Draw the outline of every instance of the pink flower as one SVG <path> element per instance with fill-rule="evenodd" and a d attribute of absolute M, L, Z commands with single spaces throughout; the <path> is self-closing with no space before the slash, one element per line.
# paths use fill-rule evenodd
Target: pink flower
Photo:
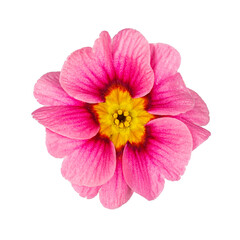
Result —
<path fill-rule="evenodd" d="M 92 48 L 88 47 L 73 52 L 67 59 L 63 66 L 61 72 L 51 72 L 44 75 L 37 82 L 34 89 L 34 95 L 38 102 L 45 106 L 33 112 L 33 117 L 46 127 L 46 143 L 49 153 L 55 157 L 64 159 L 62 166 L 62 175 L 71 182 L 72 186 L 82 197 L 93 198 L 99 193 L 101 203 L 108 208 L 117 208 L 129 200 L 134 191 L 149 200 L 156 199 L 163 189 L 165 179 L 174 181 L 179 179 L 184 172 L 192 151 L 210 136 L 210 132 L 201 127 L 209 123 L 209 113 L 206 105 L 199 95 L 185 86 L 181 76 L 177 71 L 180 64 L 180 55 L 174 48 L 165 44 L 150 44 L 138 31 L 130 29 L 123 29 L 112 40 L 107 32 L 102 32 Z"/>

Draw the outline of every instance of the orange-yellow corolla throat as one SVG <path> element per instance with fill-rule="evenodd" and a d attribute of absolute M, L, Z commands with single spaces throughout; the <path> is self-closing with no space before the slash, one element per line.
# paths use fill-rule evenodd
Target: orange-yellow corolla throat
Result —
<path fill-rule="evenodd" d="M 132 98 L 128 91 L 119 87 L 115 87 L 107 94 L 105 98 L 105 102 L 96 104 L 92 107 L 96 113 L 100 126 L 100 134 L 105 136 L 109 138 L 113 143 L 117 149 L 123 147 L 128 141 L 133 144 L 138 144 L 142 142 L 145 134 L 145 124 L 151 120 L 153 116 L 145 110 L 146 102 L 145 98 Z"/>

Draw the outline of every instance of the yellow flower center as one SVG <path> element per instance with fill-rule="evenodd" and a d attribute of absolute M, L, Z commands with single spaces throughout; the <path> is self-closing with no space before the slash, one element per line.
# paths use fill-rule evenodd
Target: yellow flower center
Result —
<path fill-rule="evenodd" d="M 104 103 L 99 103 L 94 105 L 93 108 L 97 115 L 100 126 L 100 134 L 108 137 L 113 143 L 118 150 L 128 142 L 128 141 L 132 144 L 138 144 L 143 142 L 145 134 L 145 124 L 151 120 L 153 116 L 145 110 L 146 102 L 146 98 L 132 98 L 130 94 L 127 90 L 120 87 L 115 87 L 106 95 Z"/>

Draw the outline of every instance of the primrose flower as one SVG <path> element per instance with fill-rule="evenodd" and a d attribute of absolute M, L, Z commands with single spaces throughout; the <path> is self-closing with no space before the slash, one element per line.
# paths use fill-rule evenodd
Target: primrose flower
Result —
<path fill-rule="evenodd" d="M 192 151 L 210 136 L 210 132 L 201 127 L 209 123 L 209 113 L 206 105 L 198 94 L 186 87 L 181 76 L 177 71 L 180 65 L 180 55 L 174 48 L 165 44 L 149 44 L 145 38 L 137 31 L 132 29 L 123 29 L 112 39 L 107 32 L 102 32 L 92 48 L 88 47 L 75 51 L 68 57 L 63 66 L 61 72 L 51 72 L 42 76 L 35 85 L 34 94 L 39 103 L 45 106 L 33 112 L 33 117 L 46 127 L 46 143 L 49 153 L 55 157 L 64 159 L 62 165 L 62 175 L 71 182 L 72 186 L 82 197 L 93 198 L 99 193 L 101 203 L 108 208 L 116 208 L 127 202 L 134 191 L 150 201 L 157 198 L 163 189 L 165 179 L 174 181 L 179 179 L 184 172 Z"/>

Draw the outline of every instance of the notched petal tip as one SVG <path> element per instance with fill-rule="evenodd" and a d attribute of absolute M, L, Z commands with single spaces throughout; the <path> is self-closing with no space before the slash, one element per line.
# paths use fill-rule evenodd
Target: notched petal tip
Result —
<path fill-rule="evenodd" d="M 156 43 L 158 44 L 150 44 L 151 56 L 151 65 L 154 71 L 155 75 L 155 84 L 159 84 L 162 80 L 171 76 L 175 74 L 180 66 L 181 61 L 181 57 L 179 53 L 176 49 L 169 45 L 161 43 Z"/>
<path fill-rule="evenodd" d="M 89 103 L 94 103 L 103 102 L 104 98 L 103 94 L 102 94 L 111 83 L 115 75 L 112 58 L 111 38 L 107 32 L 102 32 L 99 37 L 95 42 L 93 48 L 83 48 L 78 50 L 74 52 L 68 57 L 63 66 L 60 77 L 60 82 L 65 91 L 69 93 L 68 94 L 81 101 Z"/>
<path fill-rule="evenodd" d="M 194 105 L 193 109 L 180 116 L 200 126 L 204 126 L 208 124 L 210 120 L 209 111 L 209 110 L 206 103 L 204 101 L 196 92 L 190 89 L 189 90 L 190 92 L 195 101 L 195 105 Z"/>
<path fill-rule="evenodd" d="M 193 144 L 193 145 L 192 149 L 194 150 L 195 149 L 205 141 L 211 136 L 211 132 L 206 129 L 195 124 L 185 119 L 181 118 L 178 119 L 183 122 L 188 128 L 192 136 Z"/>
<path fill-rule="evenodd" d="M 99 192 L 99 197 L 101 202 L 103 206 L 109 209 L 114 209 L 118 208 L 127 202 L 131 197 L 133 193 L 131 189 L 127 184 L 124 178 L 122 170 L 122 152 L 118 152 L 117 155 L 117 163 L 115 172 L 113 176 L 107 183 L 103 185 Z"/>
<path fill-rule="evenodd" d="M 39 103 L 43 105 L 49 106 L 70 105 L 77 105 L 81 106 L 82 104 L 83 103 L 69 96 L 64 90 L 61 86 L 59 82 L 60 74 L 60 72 L 50 72 L 45 74 L 37 81 L 37 82 L 34 87 L 34 96 Z"/>
<path fill-rule="evenodd" d="M 113 61 L 117 79 L 125 86 L 129 89 L 131 93 L 133 98 L 142 97 L 149 93 L 151 91 L 154 81 L 154 74 L 152 69 L 150 65 L 150 51 L 149 44 L 145 38 L 141 33 L 136 30 L 132 29 L 124 29 L 115 35 L 112 42 L 113 56 Z"/>
<path fill-rule="evenodd" d="M 75 184 L 72 184 L 72 186 L 77 193 L 82 197 L 84 198 L 91 199 L 95 197 L 98 193 L 100 188 L 101 188 L 101 186 L 93 187 L 79 186 Z"/>

